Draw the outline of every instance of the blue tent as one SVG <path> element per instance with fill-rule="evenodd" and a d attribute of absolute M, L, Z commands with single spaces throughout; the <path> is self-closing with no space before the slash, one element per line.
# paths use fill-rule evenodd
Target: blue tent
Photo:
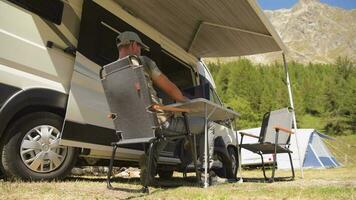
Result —
<path fill-rule="evenodd" d="M 303 167 L 308 168 L 310 167 L 315 168 L 329 168 L 341 166 L 341 165 L 330 152 L 323 142 L 323 139 L 335 140 L 335 139 L 323 134 L 319 132 L 315 130 L 310 134 L 307 148 L 305 154 L 303 165 Z"/>

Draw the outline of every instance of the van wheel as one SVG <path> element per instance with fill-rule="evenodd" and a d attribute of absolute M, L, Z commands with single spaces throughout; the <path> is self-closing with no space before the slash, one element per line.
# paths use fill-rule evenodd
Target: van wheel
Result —
<path fill-rule="evenodd" d="M 228 151 L 231 161 L 231 177 L 227 177 L 230 178 L 235 178 L 237 177 L 237 173 L 239 165 L 238 160 L 237 154 L 234 148 L 230 147 L 228 147 Z"/>
<path fill-rule="evenodd" d="M 63 121 L 62 117 L 52 113 L 46 112 L 38 112 L 25 115 L 10 125 L 6 132 L 4 141 L 2 145 L 2 160 L 1 160 L 3 169 L 6 177 L 10 179 L 37 180 L 46 180 L 61 179 L 70 173 L 75 163 L 78 156 L 78 149 L 72 147 L 62 146 L 59 145 L 60 135 Z"/>
<path fill-rule="evenodd" d="M 234 148 L 230 147 L 227 148 L 228 154 L 229 155 L 225 155 L 218 153 L 216 154 L 218 160 L 222 163 L 222 167 L 220 168 L 213 168 L 214 173 L 220 177 L 222 177 L 230 179 L 236 179 L 238 166 L 238 159 Z"/>
<path fill-rule="evenodd" d="M 158 170 L 158 174 L 161 180 L 162 179 L 164 180 L 171 179 L 173 176 L 174 171 L 172 170 Z"/>

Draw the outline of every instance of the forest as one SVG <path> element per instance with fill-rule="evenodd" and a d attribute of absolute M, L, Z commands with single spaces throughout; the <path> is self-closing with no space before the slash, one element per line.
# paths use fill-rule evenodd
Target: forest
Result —
<path fill-rule="evenodd" d="M 288 63 L 288 66 L 292 89 L 297 123 L 298 128 L 314 128 L 324 133 L 332 135 L 345 135 L 356 134 L 356 67 L 354 62 L 345 57 L 339 57 L 333 64 L 319 64 L 315 63 L 303 64 L 292 62 Z M 233 109 L 241 114 L 237 122 L 237 126 L 238 130 L 257 127 L 261 126 L 262 115 L 266 112 L 290 106 L 284 68 L 283 64 L 276 62 L 272 64 L 255 64 L 246 58 L 242 58 L 235 61 L 225 63 L 215 62 L 208 63 L 208 67 L 215 81 L 217 92 L 222 99 L 225 106 L 229 106 Z"/>

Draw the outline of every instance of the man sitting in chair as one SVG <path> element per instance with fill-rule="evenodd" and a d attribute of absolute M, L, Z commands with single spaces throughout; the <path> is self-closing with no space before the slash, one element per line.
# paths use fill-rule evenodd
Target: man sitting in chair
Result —
<path fill-rule="evenodd" d="M 159 69 L 154 61 L 145 56 L 141 56 L 141 50 L 148 50 L 148 48 L 142 41 L 136 33 L 128 31 L 122 33 L 117 37 L 116 41 L 119 53 L 119 59 L 123 58 L 130 55 L 135 55 L 139 57 L 144 67 L 145 75 L 151 95 L 152 101 L 157 104 L 162 104 L 162 100 L 158 97 L 153 85 L 159 88 L 174 100 L 178 102 L 185 102 L 190 100 L 183 95 L 179 88 L 164 75 Z M 148 160 L 148 156 L 144 153 L 140 159 L 140 170 L 141 168 L 140 178 L 142 183 L 148 180 L 149 184 L 153 182 L 156 171 L 157 163 L 160 152 L 164 149 L 168 141 L 162 140 L 155 145 L 154 146 L 153 153 L 152 169 L 151 173 L 147 172 Z M 179 132 L 184 133 L 185 131 L 184 121 L 183 117 L 173 117 L 173 113 L 160 111 L 161 112 L 157 112 L 157 117 L 160 124 L 164 129 L 171 130 L 175 132 Z M 189 117 L 189 126 L 192 133 L 195 134 L 203 133 L 205 120 L 201 117 Z M 210 158 L 212 158 L 214 148 L 213 145 L 213 134 L 214 128 L 210 123 L 208 124 L 210 137 L 209 138 L 209 148 Z M 203 163 L 203 159 L 199 160 Z"/>

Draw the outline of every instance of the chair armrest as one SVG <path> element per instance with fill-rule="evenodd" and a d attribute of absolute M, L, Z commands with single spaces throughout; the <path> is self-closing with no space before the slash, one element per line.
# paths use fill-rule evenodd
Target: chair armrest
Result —
<path fill-rule="evenodd" d="M 189 113 L 190 111 L 189 109 L 181 108 L 174 107 L 170 106 L 166 106 L 157 104 L 153 104 L 151 107 L 151 109 L 157 110 L 161 110 L 166 111 L 174 112 Z"/>
<path fill-rule="evenodd" d="M 257 138 L 258 140 L 259 137 L 248 133 L 240 132 L 240 135 L 245 136 L 245 135 L 250 137 Z"/>
<path fill-rule="evenodd" d="M 276 131 L 280 131 L 278 130 L 285 132 L 289 134 L 294 134 L 294 132 L 290 129 L 284 127 L 278 126 L 273 126 L 273 127 Z"/>

